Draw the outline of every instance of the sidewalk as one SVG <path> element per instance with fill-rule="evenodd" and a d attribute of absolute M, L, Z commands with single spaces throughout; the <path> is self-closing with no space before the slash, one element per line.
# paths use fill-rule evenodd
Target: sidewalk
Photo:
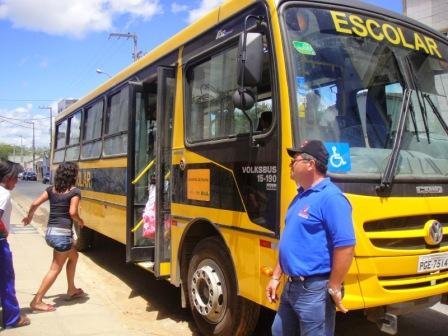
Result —
<path fill-rule="evenodd" d="M 13 231 L 8 238 L 13 255 L 16 278 L 16 289 L 18 300 L 23 312 L 31 319 L 31 325 L 14 329 L 0 330 L 1 335 L 14 336 L 43 335 L 47 336 L 95 335 L 130 335 L 130 333 L 114 310 L 114 304 L 101 292 L 101 284 L 97 284 L 86 276 L 85 263 L 79 262 L 76 276 L 76 286 L 81 288 L 89 295 L 84 298 L 72 301 L 65 301 L 67 287 L 66 283 L 65 268 L 61 273 L 45 297 L 45 302 L 56 305 L 56 312 L 32 313 L 29 308 L 29 303 L 39 286 L 42 279 L 48 270 L 52 259 L 52 249 L 46 245 L 41 227 L 33 222 L 33 226 L 23 227 L 21 221 L 25 212 L 13 200 L 13 208 L 11 222 Z M 84 256 L 80 254 L 80 262 Z"/>

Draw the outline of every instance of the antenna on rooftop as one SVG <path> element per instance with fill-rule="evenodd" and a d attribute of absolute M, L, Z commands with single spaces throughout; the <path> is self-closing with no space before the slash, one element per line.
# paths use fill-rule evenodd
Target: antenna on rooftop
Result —
<path fill-rule="evenodd" d="M 133 40 L 133 54 L 132 52 L 133 61 L 135 61 L 139 59 L 141 57 L 142 53 L 141 51 L 138 51 L 138 37 L 136 33 L 110 33 L 109 35 L 109 39 L 112 37 L 116 37 L 117 39 L 124 38 L 128 39 L 132 38 Z"/>

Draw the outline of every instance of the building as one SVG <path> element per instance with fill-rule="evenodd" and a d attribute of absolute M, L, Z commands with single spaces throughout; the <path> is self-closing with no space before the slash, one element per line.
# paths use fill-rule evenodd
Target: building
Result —
<path fill-rule="evenodd" d="M 59 113 L 65 109 L 69 106 L 77 101 L 79 99 L 63 99 L 58 102 L 58 109 L 57 113 Z"/>
<path fill-rule="evenodd" d="M 403 13 L 408 16 L 437 30 L 448 36 L 448 0 L 403 0 Z"/>

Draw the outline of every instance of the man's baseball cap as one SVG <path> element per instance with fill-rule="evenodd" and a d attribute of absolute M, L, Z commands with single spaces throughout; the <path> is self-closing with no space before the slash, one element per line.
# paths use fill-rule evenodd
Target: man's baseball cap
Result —
<path fill-rule="evenodd" d="M 293 157 L 299 154 L 305 153 L 312 156 L 321 163 L 327 166 L 328 162 L 329 155 L 323 143 L 319 140 L 309 140 L 311 141 L 306 141 L 298 148 L 288 148 L 287 151 L 289 156 Z"/>

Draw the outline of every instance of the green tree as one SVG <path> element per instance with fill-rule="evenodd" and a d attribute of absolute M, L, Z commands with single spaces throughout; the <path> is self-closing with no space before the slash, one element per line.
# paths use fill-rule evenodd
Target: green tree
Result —
<path fill-rule="evenodd" d="M 14 150 L 14 148 L 12 145 L 6 144 L 0 144 L 0 158 L 3 159 L 7 160 L 9 156 L 9 155 L 13 154 Z"/>

